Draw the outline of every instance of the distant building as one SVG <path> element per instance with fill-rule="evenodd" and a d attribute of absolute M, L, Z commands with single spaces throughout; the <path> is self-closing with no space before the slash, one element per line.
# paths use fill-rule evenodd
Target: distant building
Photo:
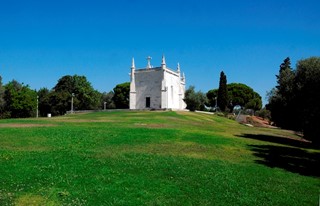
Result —
<path fill-rule="evenodd" d="M 165 58 L 163 55 L 161 66 L 153 68 L 150 63 L 151 57 L 146 58 L 148 62 L 146 68 L 136 69 L 134 59 L 132 59 L 130 90 L 130 109 L 165 109 L 182 110 L 186 108 L 186 105 L 184 101 L 185 87 L 185 78 L 184 74 L 181 75 L 179 63 L 178 63 L 176 72 L 166 66 Z"/>

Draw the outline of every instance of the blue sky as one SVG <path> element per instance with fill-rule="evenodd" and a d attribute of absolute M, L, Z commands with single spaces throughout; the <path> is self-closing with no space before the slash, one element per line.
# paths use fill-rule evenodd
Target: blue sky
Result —
<path fill-rule="evenodd" d="M 267 0 L 222 1 L 208 0 L 166 0 L 158 1 L 134 0 L 100 1 L 96 0 L 78 1 L 36 1 L 0 0 L 0 73 L 4 84 L 14 79 L 29 85 L 32 89 L 53 88 L 61 76 L 68 75 L 85 75 L 94 88 L 102 92 L 112 90 L 116 84 L 128 81 L 132 57 L 135 57 L 136 67 L 146 67 L 146 56 L 152 56 L 152 66 L 160 66 L 162 53 L 166 56 L 167 66 L 174 69 L 179 61 L 187 80 L 187 86 L 194 85 L 196 89 L 204 92 L 218 87 L 220 71 L 225 71 L 228 83 L 236 82 L 247 84 L 261 95 L 265 104 L 265 95 L 276 83 L 275 77 L 283 60 L 289 55 L 293 68 L 298 60 L 312 56 L 320 56 L 320 1 L 312 0 Z"/>

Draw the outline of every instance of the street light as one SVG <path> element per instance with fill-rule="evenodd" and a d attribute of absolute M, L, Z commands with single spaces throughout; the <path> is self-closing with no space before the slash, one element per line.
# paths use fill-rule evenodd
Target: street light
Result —
<path fill-rule="evenodd" d="M 215 97 L 215 110 L 217 110 L 217 97 Z"/>
<path fill-rule="evenodd" d="M 71 115 L 73 112 L 73 101 L 74 93 L 72 93 L 71 106 Z"/>
<path fill-rule="evenodd" d="M 37 107 L 36 114 L 36 118 L 38 118 L 39 114 L 38 106 L 39 102 L 38 100 L 39 98 L 38 94 L 37 97 Z"/>

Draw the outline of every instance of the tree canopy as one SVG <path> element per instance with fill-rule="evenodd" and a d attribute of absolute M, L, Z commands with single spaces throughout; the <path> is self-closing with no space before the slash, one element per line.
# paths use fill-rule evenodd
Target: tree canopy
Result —
<path fill-rule="evenodd" d="M 23 117 L 31 117 L 36 115 L 37 97 L 38 95 L 38 107 L 40 116 L 47 116 L 48 112 L 54 115 L 64 115 L 66 112 L 71 110 L 71 99 L 73 99 L 74 110 L 89 110 L 102 109 L 106 101 L 106 108 L 115 108 L 112 97 L 114 96 L 112 92 L 102 94 L 93 88 L 85 76 L 72 75 L 67 75 L 60 78 L 55 86 L 50 90 L 47 88 L 42 88 L 37 91 L 31 90 L 28 85 L 25 85 L 13 80 L 4 86 L 2 84 L 2 79 L 0 75 L 0 118 Z M 129 95 L 129 88 L 127 92 Z"/>
<path fill-rule="evenodd" d="M 83 110 L 96 109 L 100 107 L 100 103 L 101 95 L 98 91 L 94 90 L 89 81 L 88 82 L 85 76 L 80 76 L 76 75 L 72 76 L 68 75 L 64 76 L 58 80 L 58 82 L 54 88 L 53 88 L 56 93 L 61 93 L 61 97 L 67 97 L 69 94 L 69 98 L 70 100 L 72 93 L 74 96 L 74 108 L 78 110 Z M 62 98 L 63 101 L 66 99 Z"/>
<path fill-rule="evenodd" d="M 114 92 L 112 91 L 108 92 L 109 93 L 105 92 L 102 94 L 101 105 L 104 105 L 105 104 L 106 109 L 115 109 L 116 107 L 113 100 Z"/>
<path fill-rule="evenodd" d="M 196 92 L 194 86 L 190 86 L 185 92 L 185 96 L 184 100 L 187 105 L 187 107 L 185 107 L 191 111 L 200 110 L 204 110 L 204 108 L 206 101 L 206 96 L 200 91 Z"/>
<path fill-rule="evenodd" d="M 262 105 L 262 103 L 261 96 L 250 87 L 244 84 L 240 83 L 229 83 L 231 84 L 227 84 L 227 90 L 229 102 L 230 110 L 233 106 L 238 105 L 239 105 L 244 108 L 249 109 L 257 110 L 261 109 Z M 216 99 L 215 99 L 218 95 L 218 89 L 212 89 L 214 90 L 209 90 L 207 93 L 208 102 L 211 107 L 215 107 Z"/>
<path fill-rule="evenodd" d="M 52 113 L 51 109 L 52 105 L 51 103 L 50 96 L 51 94 L 49 89 L 45 88 L 41 88 L 37 93 L 39 98 L 39 112 L 40 116 L 45 116 L 49 113 Z"/>
<path fill-rule="evenodd" d="M 319 138 L 320 130 L 320 104 L 319 106 L 320 98 L 320 57 L 314 57 L 298 61 L 295 79 L 295 87 L 294 92 L 296 96 L 294 103 L 296 103 L 295 109 L 299 112 L 300 119 L 302 122 L 301 124 L 305 137 L 313 141 L 315 144 L 320 145 L 320 136 Z"/>
<path fill-rule="evenodd" d="M 296 70 L 293 70 L 290 66 L 290 59 L 286 58 L 280 66 L 279 73 L 276 77 L 277 79 L 277 85 L 269 94 L 269 102 L 267 107 L 271 112 L 271 116 L 276 125 L 283 128 L 292 129 L 298 131 L 303 131 L 305 138 L 310 140 L 314 143 L 318 145 L 320 144 L 320 138 L 318 137 L 320 133 L 320 123 L 319 119 L 320 115 L 320 108 L 319 104 L 320 98 L 320 57 L 312 57 L 310 58 L 301 60 L 297 62 Z"/>
<path fill-rule="evenodd" d="M 12 81 L 5 85 L 5 89 L 4 96 L 5 105 L 6 117 L 18 118 L 22 118 L 35 116 L 36 110 L 36 104 L 37 95 L 35 91 L 30 89 L 28 85 L 25 85 L 20 83 L 15 80 L 12 80 Z"/>
<path fill-rule="evenodd" d="M 212 107 L 216 109 L 217 105 L 217 99 L 218 93 L 218 89 L 211 89 L 213 90 L 209 90 L 206 94 L 208 103 L 208 106 Z"/>
<path fill-rule="evenodd" d="M 276 75 L 277 81 L 277 85 L 273 90 L 269 92 L 268 97 L 269 95 L 269 100 L 268 109 L 272 111 L 271 116 L 272 114 L 272 119 L 277 125 L 277 126 L 289 129 L 298 129 L 299 125 L 295 125 L 294 116 L 292 112 L 294 109 L 294 102 L 293 104 L 294 98 L 294 83 L 295 73 L 291 67 L 290 57 L 287 57 L 280 66 L 278 75 Z"/>
<path fill-rule="evenodd" d="M 4 112 L 5 110 L 4 111 L 5 104 L 4 97 L 5 89 L 2 84 L 2 78 L 0 75 L 0 119 L 4 117 Z"/>
<path fill-rule="evenodd" d="M 232 83 L 227 85 L 229 101 L 231 102 L 233 106 L 238 105 L 247 109 L 259 110 L 262 106 L 262 103 L 261 96 L 250 87 L 244 84 L 240 83 Z"/>
<path fill-rule="evenodd" d="M 114 103 L 116 107 L 116 108 L 121 109 L 125 109 L 129 108 L 129 100 L 130 86 L 130 82 L 126 82 L 121 84 L 116 85 L 116 86 L 113 90 L 114 95 L 113 98 Z"/>

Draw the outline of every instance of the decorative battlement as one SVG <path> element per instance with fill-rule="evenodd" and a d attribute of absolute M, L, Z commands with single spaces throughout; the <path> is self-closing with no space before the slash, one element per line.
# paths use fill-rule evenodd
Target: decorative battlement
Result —
<path fill-rule="evenodd" d="M 180 68 L 180 64 L 178 62 L 177 65 L 177 70 L 174 70 L 166 66 L 165 56 L 163 54 L 162 58 L 161 65 L 160 67 L 154 67 L 151 65 L 151 61 L 152 57 L 149 56 L 145 59 L 147 60 L 147 64 L 146 68 L 135 68 L 134 57 L 132 60 L 132 67 L 130 68 L 133 68 L 135 73 L 142 72 L 155 71 L 164 70 L 169 73 L 178 77 L 180 77 L 181 81 L 185 81 L 185 79 L 183 75 L 181 76 Z M 131 75 L 133 74 L 132 72 Z"/>

